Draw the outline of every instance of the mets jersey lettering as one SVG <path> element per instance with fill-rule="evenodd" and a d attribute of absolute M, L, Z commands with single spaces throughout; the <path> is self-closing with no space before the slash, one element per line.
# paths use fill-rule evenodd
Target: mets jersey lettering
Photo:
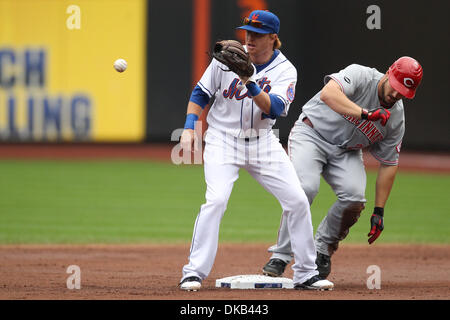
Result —
<path fill-rule="evenodd" d="M 239 84 L 240 80 L 239 78 L 235 78 L 231 83 L 228 88 L 223 91 L 223 94 L 224 98 L 228 98 L 231 99 L 236 98 L 236 100 L 241 100 L 248 96 L 248 92 L 244 93 L 246 94 L 241 95 L 241 90 L 238 89 L 237 86 Z M 263 77 L 262 79 L 258 81 L 258 84 L 261 89 L 267 93 L 269 93 L 271 88 L 270 83 L 271 82 L 267 77 Z"/>
<path fill-rule="evenodd" d="M 276 121 L 276 117 L 265 117 L 262 110 L 254 103 L 253 98 L 246 88 L 242 88 L 240 84 L 240 80 L 236 74 L 232 72 L 226 71 L 225 66 L 215 59 L 213 59 L 200 80 L 198 84 L 202 91 L 210 97 L 214 96 L 215 100 L 209 111 L 207 118 L 208 127 L 217 131 L 227 133 L 236 137 L 247 137 L 249 130 L 253 130 L 269 133 Z M 254 77 L 258 85 L 264 92 L 269 93 L 279 99 L 284 106 L 282 112 L 279 116 L 284 117 L 287 115 L 293 96 L 293 92 L 297 79 L 297 72 L 295 68 L 280 51 L 274 59 L 263 68 L 258 70 Z"/>

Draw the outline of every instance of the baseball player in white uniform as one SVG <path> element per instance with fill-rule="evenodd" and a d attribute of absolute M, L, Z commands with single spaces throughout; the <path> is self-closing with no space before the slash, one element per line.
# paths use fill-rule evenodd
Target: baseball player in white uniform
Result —
<path fill-rule="evenodd" d="M 331 257 L 338 248 L 338 243 L 346 237 L 351 226 L 355 224 L 365 206 L 366 175 L 361 150 L 366 147 L 380 163 L 376 183 L 375 206 L 371 219 L 371 229 L 368 235 L 370 244 L 377 239 L 384 227 L 383 218 L 385 205 L 391 190 L 396 175 L 401 144 L 405 128 L 403 98 L 412 99 L 422 78 L 422 67 L 414 58 L 402 57 L 393 63 L 386 74 L 380 73 L 376 69 L 353 64 L 338 72 L 325 77 L 323 89 L 304 105 L 301 115 L 292 130 L 289 139 L 289 154 L 310 204 L 318 193 L 321 174 L 334 191 L 338 198 L 319 225 L 315 235 L 315 242 L 317 250 L 317 264 L 320 277 L 325 279 L 331 271 Z M 282 222 L 277 243 L 268 250 L 273 253 L 271 259 L 263 268 L 263 273 L 272 276 L 280 276 L 291 259 L 291 247 L 286 225 Z"/>
<path fill-rule="evenodd" d="M 181 144 L 184 152 L 191 150 L 194 140 L 194 123 L 211 97 L 216 96 L 207 117 L 208 128 L 206 132 L 204 156 L 204 173 L 207 186 L 206 201 L 201 207 L 195 222 L 188 263 L 183 268 L 180 289 L 193 291 L 200 289 L 202 281 L 207 278 L 212 268 L 217 252 L 220 222 L 225 211 L 235 181 L 241 168 L 247 170 L 263 187 L 277 198 L 281 204 L 287 233 L 291 240 L 291 246 L 295 261 L 293 266 L 294 274 L 293 281 L 297 289 L 331 289 L 334 283 L 319 279 L 315 263 L 316 256 L 309 204 L 292 163 L 271 129 L 277 116 L 286 116 L 293 98 L 297 77 L 296 69 L 278 49 L 281 44 L 278 38 L 280 21 L 272 12 L 257 10 L 251 13 L 240 28 L 246 30 L 246 47 L 256 71 L 250 79 L 241 79 L 234 73 L 228 71 L 225 65 L 213 59 L 193 91 L 188 105 L 185 129 L 181 137 Z"/>

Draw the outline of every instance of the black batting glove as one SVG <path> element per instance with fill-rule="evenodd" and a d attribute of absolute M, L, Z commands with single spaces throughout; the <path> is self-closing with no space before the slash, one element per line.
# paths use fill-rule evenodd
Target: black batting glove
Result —
<path fill-rule="evenodd" d="M 390 111 L 381 107 L 380 107 L 367 111 L 366 109 L 362 109 L 361 115 L 361 119 L 372 121 L 373 121 L 381 120 L 381 126 L 385 126 L 390 116 Z"/>
<path fill-rule="evenodd" d="M 374 212 L 371 217 L 370 221 L 371 225 L 371 229 L 369 233 L 368 234 L 369 240 L 368 238 L 368 243 L 371 244 L 379 237 L 384 228 L 383 217 L 384 213 L 384 209 L 379 207 L 375 207 Z"/>

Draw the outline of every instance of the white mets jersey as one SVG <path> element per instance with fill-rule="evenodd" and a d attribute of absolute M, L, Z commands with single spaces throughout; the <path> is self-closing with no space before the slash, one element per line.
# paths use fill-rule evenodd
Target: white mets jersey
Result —
<path fill-rule="evenodd" d="M 263 113 L 261 109 L 255 104 L 246 87 L 238 86 L 240 82 L 238 75 L 233 72 L 225 71 L 229 69 L 225 65 L 213 59 L 197 85 L 210 97 L 215 96 L 215 100 L 209 111 L 207 118 L 207 122 L 210 129 L 219 131 L 240 138 L 266 135 L 270 131 L 276 120 L 275 118 Z M 257 72 L 254 76 L 256 82 L 262 90 L 279 98 L 284 103 L 284 109 L 280 116 L 286 116 L 290 105 L 294 99 L 297 76 L 296 68 L 292 64 L 280 51 L 274 60 L 265 65 L 261 66 L 257 66 Z"/>

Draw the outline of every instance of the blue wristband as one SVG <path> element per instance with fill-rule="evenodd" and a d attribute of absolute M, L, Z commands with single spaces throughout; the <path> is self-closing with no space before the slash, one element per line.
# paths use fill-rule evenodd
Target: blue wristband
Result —
<path fill-rule="evenodd" d="M 195 127 L 195 123 L 198 119 L 199 117 L 195 114 L 194 114 L 191 113 L 186 116 L 186 121 L 184 127 L 184 129 L 194 129 Z"/>
<path fill-rule="evenodd" d="M 261 92 L 261 88 L 254 82 L 250 82 L 249 84 L 246 84 L 246 86 L 249 92 L 253 97 L 257 96 Z"/>

